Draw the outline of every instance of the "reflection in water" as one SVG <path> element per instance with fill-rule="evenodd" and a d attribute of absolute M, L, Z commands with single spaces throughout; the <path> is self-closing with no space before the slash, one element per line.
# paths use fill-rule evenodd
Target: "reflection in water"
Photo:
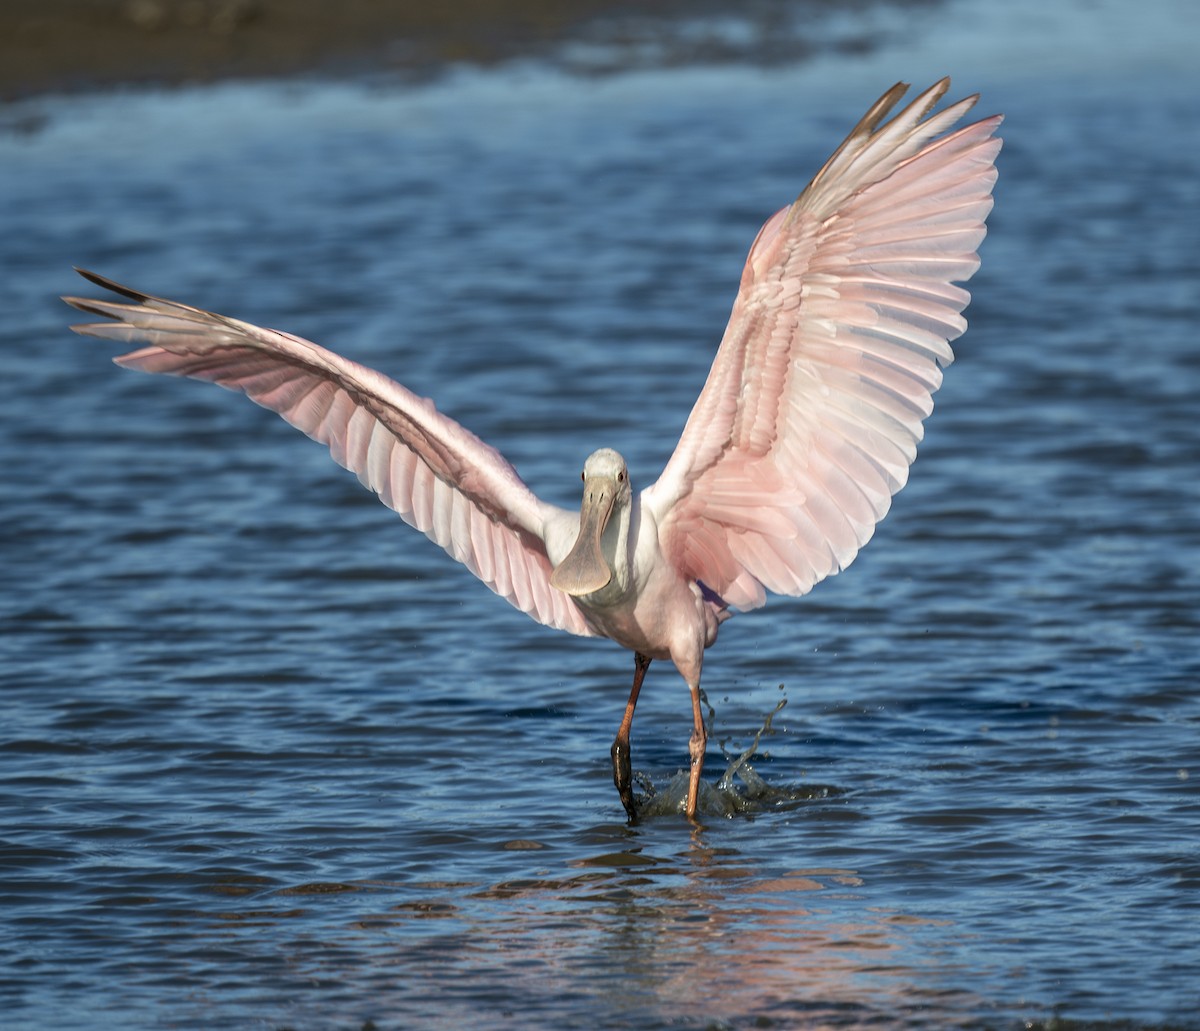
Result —
<path fill-rule="evenodd" d="M 774 874 L 726 849 L 705 846 L 703 832 L 695 832 L 689 851 L 674 862 L 676 881 L 643 886 L 597 921 L 597 932 L 615 937 L 611 947 L 631 982 L 643 979 L 644 990 L 666 1004 L 662 1010 L 697 1019 L 718 1018 L 741 1022 L 752 1014 L 780 1019 L 827 1019 L 852 1012 L 896 1015 L 925 1004 L 918 971 L 912 965 L 908 923 L 902 917 L 863 910 L 862 880 L 851 870 L 793 868 Z"/>
<path fill-rule="evenodd" d="M 232 933 L 245 950 L 244 934 L 252 928 L 272 939 L 286 937 L 288 922 L 313 923 L 313 909 L 293 909 L 297 897 L 324 906 L 325 935 L 294 939 L 286 962 L 294 976 L 308 980 L 336 978 L 347 998 L 370 999 L 362 1014 L 378 1021 L 424 1020 L 469 1026 L 552 1026 L 570 1000 L 573 1012 L 593 1012 L 595 1027 L 655 1026 L 665 1013 L 688 1026 L 716 1020 L 742 1027 L 748 1018 L 791 1024 L 799 1020 L 846 1027 L 868 1020 L 899 1027 L 910 1013 L 927 1022 L 982 1008 L 966 988 L 947 987 L 944 940 L 952 924 L 870 907 L 862 878 L 851 870 L 820 868 L 768 870 L 736 850 L 707 844 L 704 830 L 693 827 L 687 848 L 670 856 L 654 856 L 641 847 L 602 852 L 568 863 L 580 873 L 564 876 L 549 872 L 485 886 L 461 882 L 308 884 L 275 892 L 290 903 L 273 911 L 256 905 L 203 934 L 212 950 Z M 356 893 L 354 919 L 337 926 L 337 898 Z M 426 998 L 412 989 L 423 982 L 438 988 Z"/>

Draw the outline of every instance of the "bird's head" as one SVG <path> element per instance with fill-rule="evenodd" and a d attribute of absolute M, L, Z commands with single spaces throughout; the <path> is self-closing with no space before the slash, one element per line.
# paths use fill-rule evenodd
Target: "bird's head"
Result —
<path fill-rule="evenodd" d="M 610 560 L 606 558 L 603 545 L 605 531 L 614 512 L 628 508 L 632 497 L 627 466 L 623 457 L 613 449 L 605 448 L 593 452 L 586 461 L 582 475 L 584 486 L 577 539 L 569 554 L 553 571 L 550 582 L 555 588 L 574 596 L 588 595 L 605 587 L 614 575 Z"/>

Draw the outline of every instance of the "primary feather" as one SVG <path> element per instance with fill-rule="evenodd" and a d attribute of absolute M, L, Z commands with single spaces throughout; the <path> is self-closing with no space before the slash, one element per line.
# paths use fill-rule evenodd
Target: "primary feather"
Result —
<path fill-rule="evenodd" d="M 935 140 L 973 106 L 973 97 L 926 117 L 949 86 L 943 79 L 888 122 L 880 125 L 905 90 L 896 86 L 873 107 L 796 201 L 766 222 L 750 251 L 729 323 L 706 383 L 660 480 L 644 492 L 645 503 L 657 514 L 664 551 L 688 576 L 702 581 L 729 603 L 744 608 L 763 604 L 766 590 L 796 596 L 850 563 L 889 508 L 891 496 L 903 486 L 945 365 L 954 359 L 948 342 L 963 333 L 968 292 L 954 284 L 974 274 L 995 176 L 997 116 Z"/>
<path fill-rule="evenodd" d="M 135 291 L 82 269 L 84 277 L 137 303 L 129 304 L 66 298 L 77 309 L 120 321 L 76 326 L 78 332 L 97 337 L 152 345 L 115 358 L 122 367 L 205 380 L 244 394 L 329 448 L 333 459 L 351 471 L 389 507 L 465 565 L 492 590 L 541 623 L 585 636 L 592 633 L 577 605 L 549 585 L 551 566 L 542 538 L 545 522 L 569 520 L 571 514 L 538 500 L 502 455 L 423 399 L 387 377 L 303 339 Z"/>

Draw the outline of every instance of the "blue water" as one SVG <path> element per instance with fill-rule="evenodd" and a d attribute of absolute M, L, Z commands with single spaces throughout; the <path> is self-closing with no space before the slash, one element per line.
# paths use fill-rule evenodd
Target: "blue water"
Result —
<path fill-rule="evenodd" d="M 0 265 L 7 287 L 0 435 L 0 1026 L 74 1028 L 495 1028 L 1008 1027 L 1060 1017 L 1094 1026 L 1200 1026 L 1200 419 L 1200 238 L 1195 15 L 1185 3 L 964 4 L 892 13 L 879 48 L 763 68 L 740 63 L 586 76 L 544 64 L 455 73 L 431 84 L 296 82 L 36 100 L 9 111 L 0 140 Z M 797 192 L 870 101 L 898 77 L 923 85 L 944 73 L 1008 116 L 995 211 L 963 337 L 909 485 L 869 546 L 845 575 L 727 624 L 704 670 L 714 714 L 710 782 L 786 698 L 752 765 L 780 802 L 695 828 L 669 815 L 626 827 L 607 762 L 633 664 L 619 648 L 547 632 L 497 600 L 280 421 L 224 391 L 117 371 L 104 344 L 73 337 L 57 295 L 83 289 L 69 267 L 79 263 L 148 290 L 306 335 L 398 377 L 503 450 L 540 494 L 572 504 L 580 460 L 597 445 L 618 446 L 643 484 L 658 475 L 708 368 L 748 246 L 763 218 Z M 656 663 L 634 722 L 634 764 L 662 791 L 685 761 L 690 715 L 683 683 Z"/>

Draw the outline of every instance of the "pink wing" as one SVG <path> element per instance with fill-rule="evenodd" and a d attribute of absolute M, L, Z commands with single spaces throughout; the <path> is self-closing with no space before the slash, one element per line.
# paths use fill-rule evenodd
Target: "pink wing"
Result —
<path fill-rule="evenodd" d="M 551 566 L 542 541 L 546 523 L 577 518 L 536 498 L 501 454 L 397 382 L 300 338 L 133 291 L 82 269 L 84 277 L 137 303 L 129 304 L 65 297 L 73 307 L 118 321 L 72 327 L 79 333 L 123 342 L 140 341 L 152 345 L 115 358 L 119 366 L 204 380 L 243 393 L 330 449 L 334 460 L 352 471 L 392 509 L 461 562 L 495 592 L 539 622 L 585 636 L 593 633 L 570 598 L 549 585 Z"/>
<path fill-rule="evenodd" d="M 950 83 L 944 78 L 885 125 L 880 124 L 908 88 L 900 83 L 877 102 L 796 201 L 766 222 L 750 251 L 732 314 L 710 374 L 662 477 L 644 492 L 643 501 L 656 515 L 666 556 L 689 578 L 702 581 L 735 607 L 755 607 L 766 601 L 764 589 L 797 596 L 851 562 L 904 484 L 945 366 L 954 358 L 948 342 L 963 333 L 968 292 L 951 284 L 974 274 L 996 174 L 998 115 L 935 140 L 974 106 L 974 96 L 929 116 Z"/>

